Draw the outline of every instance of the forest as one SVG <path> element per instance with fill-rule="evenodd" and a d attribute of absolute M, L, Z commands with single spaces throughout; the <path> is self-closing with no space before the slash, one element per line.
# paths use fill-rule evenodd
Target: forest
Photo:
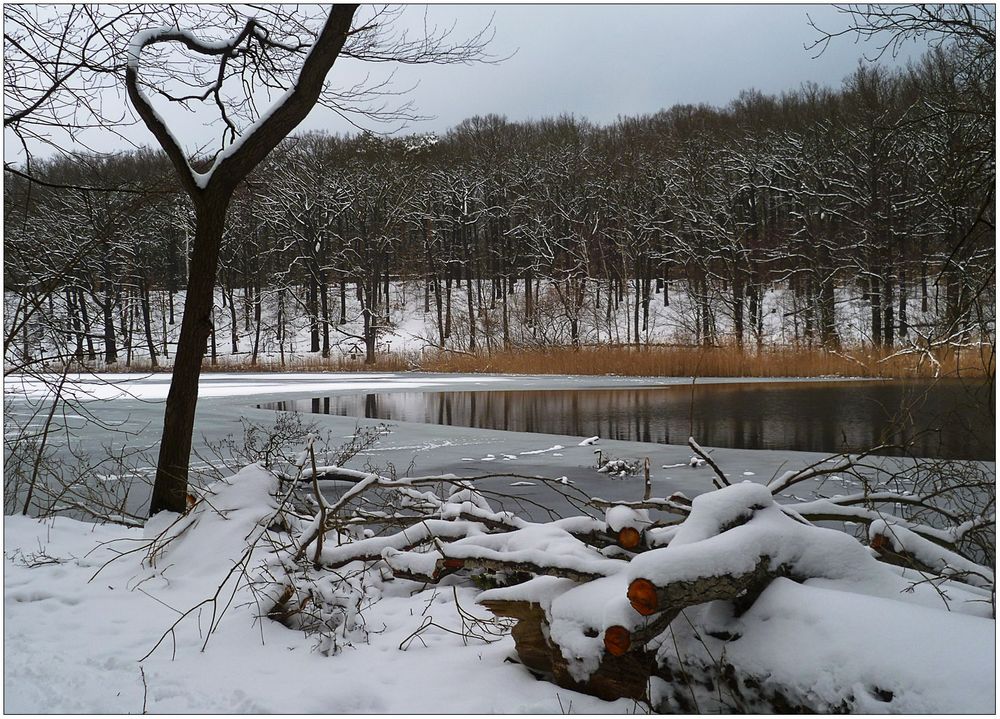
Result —
<path fill-rule="evenodd" d="M 392 330 L 391 308 L 405 284 L 425 314 L 428 348 L 475 354 L 560 346 L 677 344 L 759 351 L 770 346 L 935 353 L 990 337 L 994 326 L 995 85 L 990 58 L 953 43 L 936 47 L 905 69 L 860 64 L 836 90 L 810 84 L 776 97 L 748 89 L 725 107 L 683 105 L 601 126 L 570 116 L 518 122 L 499 116 L 471 117 L 444 134 L 381 135 L 366 131 L 349 136 L 312 133 L 289 138 L 243 182 L 234 195 L 220 257 L 211 355 L 231 353 L 254 365 L 269 334 L 283 350 L 290 323 L 301 322 L 310 354 L 325 358 L 345 341 L 362 347 L 367 364 L 387 349 L 379 340 Z M 8 175 L 5 193 L 6 360 L 16 364 L 71 355 L 91 366 L 131 364 L 134 354 L 165 365 L 167 326 L 179 321 L 195 219 L 164 154 L 145 149 L 34 161 L 28 173 Z M 670 337 L 650 330 L 651 305 L 677 305 Z M 849 302 L 861 332 L 846 332 L 842 313 Z M 779 291 L 782 311 L 767 307 L 766 294 Z"/>

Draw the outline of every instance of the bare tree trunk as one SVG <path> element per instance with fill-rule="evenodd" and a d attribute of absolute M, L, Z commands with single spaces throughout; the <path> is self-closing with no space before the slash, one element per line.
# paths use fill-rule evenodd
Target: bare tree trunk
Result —
<path fill-rule="evenodd" d="M 262 309 L 261 288 L 256 285 L 254 293 L 254 338 L 251 361 L 251 365 L 257 365 L 262 327 Z"/>
<path fill-rule="evenodd" d="M 309 315 L 310 347 L 310 352 L 320 352 L 320 344 L 318 286 L 314 273 L 310 270 L 310 275 L 308 280 L 307 297 L 307 311 Z"/>
<path fill-rule="evenodd" d="M 231 329 L 231 354 L 236 355 L 239 353 L 238 315 L 235 305 L 235 290 L 231 286 L 228 291 L 229 300 L 228 305 L 230 311 Z M 224 297 L 226 292 L 224 289 Z"/>
<path fill-rule="evenodd" d="M 118 358 L 113 312 L 114 298 L 110 281 L 106 281 L 104 295 L 104 300 L 101 307 L 103 312 L 104 326 L 105 360 L 106 365 L 116 363 Z"/>
<path fill-rule="evenodd" d="M 733 273 L 732 294 L 734 318 L 734 331 L 737 347 L 742 351 L 744 344 L 744 335 L 745 331 L 744 322 L 744 302 L 745 290 L 742 271 L 738 266 Z"/>
<path fill-rule="evenodd" d="M 445 339 L 446 337 L 443 318 L 443 309 L 441 292 L 440 279 L 435 275 L 432 280 L 433 286 L 439 339 L 438 346 L 442 349 L 445 345 Z"/>
<path fill-rule="evenodd" d="M 140 299 L 141 309 L 144 331 L 152 368 L 158 367 L 157 354 L 151 328 L 152 324 L 151 319 L 150 304 L 148 284 L 144 278 L 139 278 L 138 284 L 140 295 Z"/>
<path fill-rule="evenodd" d="M 893 286 L 892 279 L 888 271 L 882 281 L 883 339 L 882 345 L 887 348 L 891 348 L 894 343 L 894 319 L 893 296 Z"/>
<path fill-rule="evenodd" d="M 87 354 L 89 361 L 94 361 L 96 357 L 93 341 L 92 332 L 92 327 L 89 316 L 84 292 L 82 288 L 78 288 L 77 291 L 78 304 L 83 325 L 83 329 L 87 344 L 88 349 Z"/>
<path fill-rule="evenodd" d="M 870 304 L 872 325 L 871 333 L 873 346 L 877 346 L 881 343 L 882 329 L 881 295 L 877 279 L 874 274 L 869 274 L 868 279 L 868 296 Z"/>
<path fill-rule="evenodd" d="M 126 70 L 125 81 L 128 97 L 139 116 L 157 139 L 176 169 L 180 181 L 195 205 L 196 223 L 184 315 L 166 408 L 150 514 L 163 510 L 182 512 L 186 509 L 187 481 L 200 371 L 208 333 L 212 331 L 213 292 L 228 205 L 237 186 L 307 115 L 321 95 L 325 78 L 347 39 L 356 6 L 341 5 L 331 8 L 326 21 L 305 59 L 293 87 L 276 106 L 244 135 L 238 149 L 221 157 L 204 184 L 199 184 L 182 149 L 140 87 L 137 58 L 145 45 L 158 41 L 155 32 L 142 40 Z M 218 54 L 219 47 L 192 47 L 194 40 L 187 38 L 188 45 L 202 54 Z"/>
<path fill-rule="evenodd" d="M 446 303 L 445 312 L 444 337 L 445 339 L 450 338 L 451 334 L 452 316 L 452 279 L 450 274 L 446 274 L 445 283 L 445 295 Z"/>
<path fill-rule="evenodd" d="M 467 308 L 469 325 L 469 352 L 476 352 L 476 313 L 472 285 L 472 270 L 467 256 L 466 263 L 466 271 L 465 275 L 466 287 Z"/>
<path fill-rule="evenodd" d="M 509 313 L 508 298 L 508 293 L 503 286 L 504 282 L 502 282 L 501 291 L 502 319 L 502 334 L 503 346 L 505 350 L 510 348 Z"/>
<path fill-rule="evenodd" d="M 340 282 L 340 290 L 339 294 L 340 302 L 340 316 L 338 322 L 339 325 L 343 325 L 347 323 L 346 314 L 346 279 L 342 276 Z"/>
<path fill-rule="evenodd" d="M 285 308 L 285 287 L 280 287 L 277 292 L 277 309 L 276 332 L 281 367 L 285 367 L 285 327 L 286 323 Z"/>
<path fill-rule="evenodd" d="M 532 274 L 530 270 L 525 272 L 525 321 L 529 326 L 533 323 L 534 309 L 534 301 L 532 291 Z"/>
<path fill-rule="evenodd" d="M 906 267 L 901 265 L 900 269 L 899 284 L 899 298 L 898 321 L 898 336 L 901 338 L 906 338 L 908 333 L 908 325 L 907 306 L 908 296 L 906 282 Z"/>
<path fill-rule="evenodd" d="M 81 323 L 76 303 L 74 288 L 66 288 L 66 300 L 68 319 L 68 330 L 74 333 L 76 337 L 76 342 L 73 356 L 78 362 L 82 360 L 83 356 L 83 336 Z"/>
<path fill-rule="evenodd" d="M 329 299 L 329 289 L 327 281 L 326 270 L 321 271 L 320 284 L 320 290 L 322 321 L 322 357 L 327 359 L 330 355 L 330 322 Z"/>
<path fill-rule="evenodd" d="M 222 196 L 205 196 L 197 209 L 197 225 L 192 251 L 192 259 L 179 340 L 174 362 L 173 376 L 167 398 L 156 475 L 149 515 L 165 510 L 181 513 L 186 509 L 187 482 L 194 418 L 198 396 L 198 383 L 208 335 L 212 330 L 213 291 L 218 258 L 229 200 L 227 194 Z"/>

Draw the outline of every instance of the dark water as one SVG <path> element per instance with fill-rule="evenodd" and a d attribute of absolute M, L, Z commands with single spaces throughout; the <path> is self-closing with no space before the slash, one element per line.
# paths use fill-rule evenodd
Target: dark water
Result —
<path fill-rule="evenodd" d="M 937 458 L 995 460 L 995 400 L 988 384 L 950 380 L 934 382 L 901 381 L 711 384 L 660 388 L 517 391 L 480 391 L 392 393 L 326 397 L 261 404 L 260 408 L 506 430 L 673 444 L 684 444 L 692 434 L 703 445 L 734 448 L 797 450 L 824 452 L 859 451 L 888 441 L 906 445 L 906 451 L 880 452 Z"/>

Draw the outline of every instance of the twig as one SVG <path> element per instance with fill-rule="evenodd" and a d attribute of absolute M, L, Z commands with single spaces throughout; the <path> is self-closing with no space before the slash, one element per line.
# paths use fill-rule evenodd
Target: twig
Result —
<path fill-rule="evenodd" d="M 689 437 L 688 443 L 689 447 L 711 467 L 721 482 L 721 484 L 713 478 L 713 483 L 719 490 L 724 486 L 730 486 L 731 483 L 718 466 L 712 459 L 698 444 L 693 437 Z"/>

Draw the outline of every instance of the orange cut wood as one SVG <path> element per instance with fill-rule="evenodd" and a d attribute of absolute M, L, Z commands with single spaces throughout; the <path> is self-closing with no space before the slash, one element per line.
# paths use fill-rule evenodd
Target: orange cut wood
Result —
<path fill-rule="evenodd" d="M 625 549 L 633 549 L 639 545 L 641 541 L 641 535 L 638 530 L 632 527 L 625 527 L 618 532 L 618 544 Z"/>
<path fill-rule="evenodd" d="M 449 558 L 444 560 L 443 566 L 448 569 L 462 569 L 464 566 L 464 560 L 462 559 Z"/>
<path fill-rule="evenodd" d="M 870 541 L 870 547 L 877 551 L 887 548 L 890 544 L 888 537 L 881 534 L 876 534 Z"/>
<path fill-rule="evenodd" d="M 629 631 L 624 626 L 616 625 L 606 629 L 604 636 L 604 644 L 607 651 L 614 656 L 621 656 L 627 653 L 631 645 L 631 636 Z"/>
<path fill-rule="evenodd" d="M 639 578 L 630 582 L 627 592 L 627 596 L 633 608 L 639 613 L 644 616 L 648 616 L 657 612 L 658 608 L 658 602 L 656 588 L 652 582 L 643 578 Z"/>

